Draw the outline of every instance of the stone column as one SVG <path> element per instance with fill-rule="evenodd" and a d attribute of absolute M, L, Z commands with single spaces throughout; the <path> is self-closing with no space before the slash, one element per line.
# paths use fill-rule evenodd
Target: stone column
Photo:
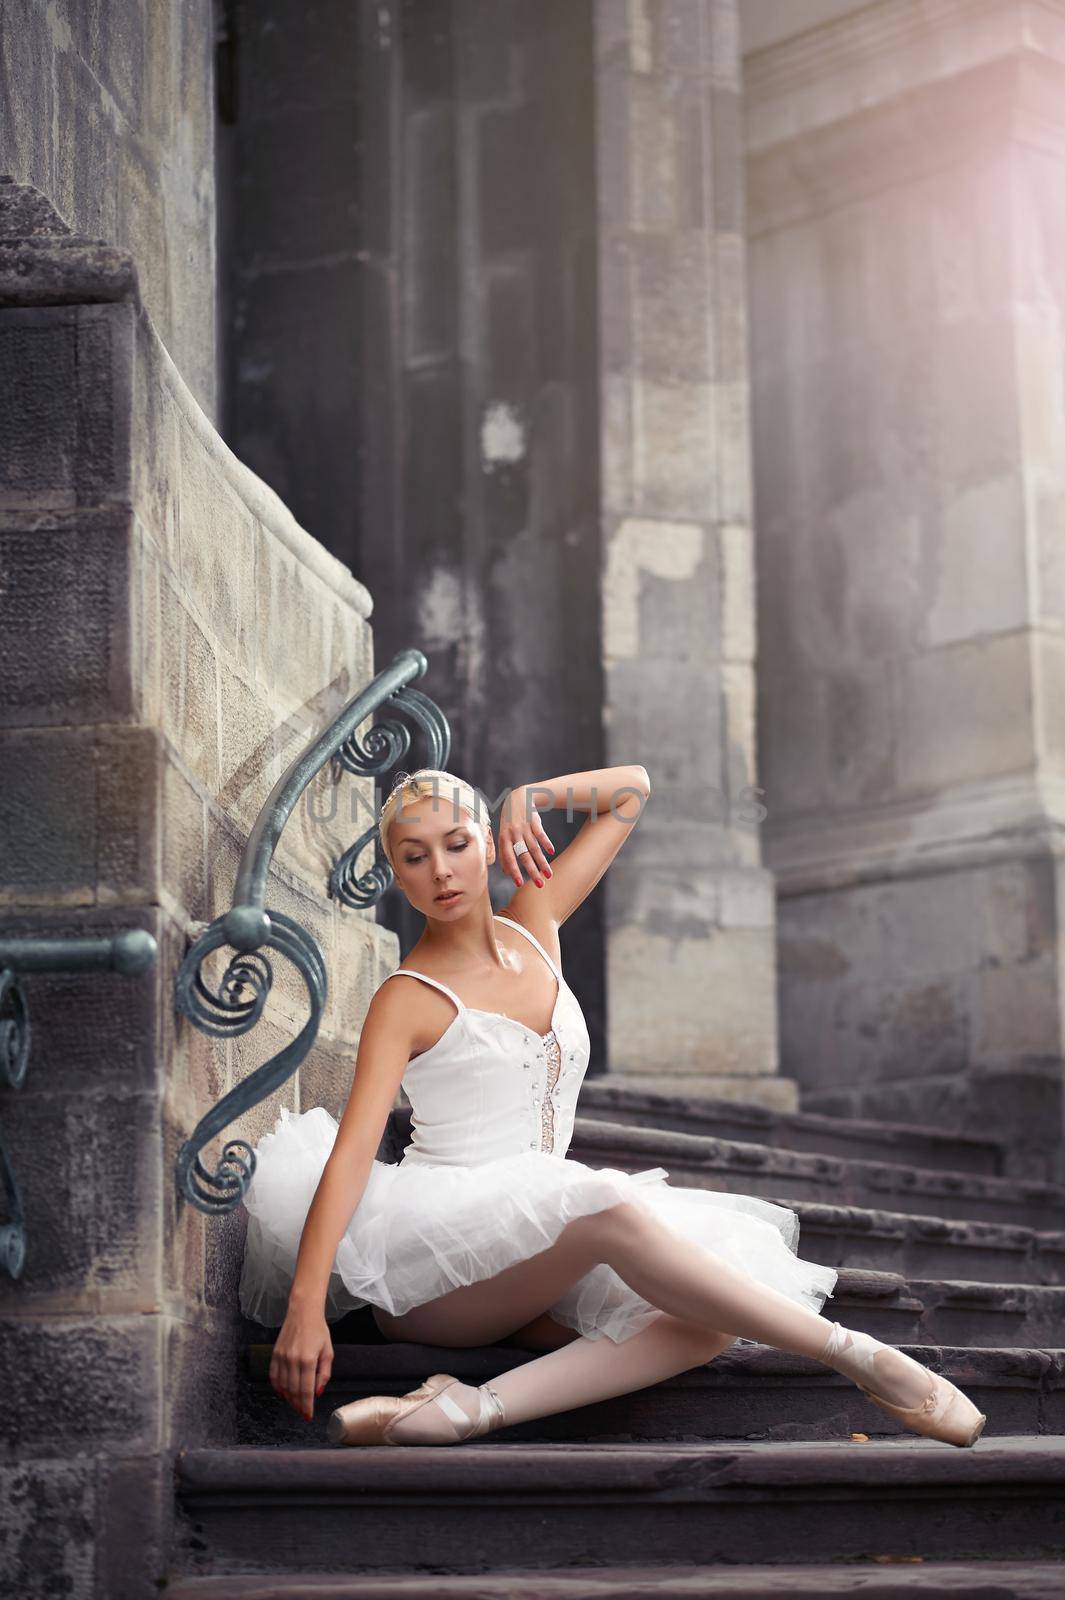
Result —
<path fill-rule="evenodd" d="M 608 875 L 608 1026 L 610 1075 L 634 1084 L 794 1108 L 795 1085 L 777 1074 L 773 882 L 761 863 L 755 739 L 755 645 L 746 341 L 744 212 L 738 43 L 735 0 L 598 1 L 596 8 L 599 191 L 604 683 L 607 762 L 646 764 L 654 791 L 636 832 Z"/>
<path fill-rule="evenodd" d="M 1018 1173 L 1062 1172 L 1062 874 L 1059 843 L 1065 677 L 1065 366 L 1062 336 L 1065 236 L 1065 14 L 1059 6 L 882 1 L 746 58 L 747 150 L 766 856 L 778 879 L 783 1067 L 801 1082 L 805 1107 L 1005 1135 Z"/>

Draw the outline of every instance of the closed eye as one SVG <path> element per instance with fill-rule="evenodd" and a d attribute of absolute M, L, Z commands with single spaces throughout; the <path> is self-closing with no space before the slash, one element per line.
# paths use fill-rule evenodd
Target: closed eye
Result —
<path fill-rule="evenodd" d="M 408 864 L 416 864 L 424 859 L 424 855 L 418 855 L 416 856 L 408 854 L 405 859 Z M 449 847 L 452 851 L 462 851 L 468 848 L 468 843 L 464 843 Z"/>

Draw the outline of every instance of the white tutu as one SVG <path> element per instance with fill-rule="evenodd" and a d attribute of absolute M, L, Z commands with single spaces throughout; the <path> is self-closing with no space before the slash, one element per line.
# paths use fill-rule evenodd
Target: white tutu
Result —
<path fill-rule="evenodd" d="M 633 1175 L 614 1168 L 596 1169 L 564 1156 L 529 1149 L 474 1165 L 373 1162 L 366 1187 L 337 1248 L 325 1303 L 326 1319 L 333 1322 L 352 1309 L 372 1304 L 397 1315 L 461 1286 L 486 1279 L 550 1247 L 571 1219 L 632 1199 L 643 1203 L 682 1236 L 709 1249 L 756 1280 L 819 1312 L 839 1276 L 835 1268 L 803 1260 L 796 1253 L 799 1223 L 794 1211 L 758 1197 L 671 1186 L 661 1166 Z M 339 1125 L 322 1106 L 299 1114 L 282 1107 L 278 1124 L 257 1144 L 257 1167 L 244 1201 L 250 1218 L 239 1294 L 244 1315 L 267 1327 L 279 1327 L 284 1319 L 304 1222 Z M 587 1273 L 548 1309 L 555 1320 L 594 1340 L 604 1335 L 619 1343 L 648 1326 L 661 1312 L 632 1290 L 609 1265 L 600 1264 Z"/>

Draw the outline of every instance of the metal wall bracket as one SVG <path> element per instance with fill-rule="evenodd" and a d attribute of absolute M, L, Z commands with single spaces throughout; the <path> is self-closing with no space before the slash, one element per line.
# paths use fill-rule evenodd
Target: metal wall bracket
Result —
<path fill-rule="evenodd" d="M 27 997 L 20 978 L 26 973 L 110 969 L 128 976 L 140 975 L 155 963 L 157 943 L 147 930 L 131 929 L 112 936 L 31 937 L 0 939 L 0 1081 L 13 1089 L 21 1088 L 27 1075 L 32 1033 Z M 21 1276 L 26 1256 L 27 1236 L 22 1196 L 5 1144 L 0 1136 L 0 1181 L 6 1198 L 9 1221 L 0 1226 L 0 1268 L 16 1280 Z"/>

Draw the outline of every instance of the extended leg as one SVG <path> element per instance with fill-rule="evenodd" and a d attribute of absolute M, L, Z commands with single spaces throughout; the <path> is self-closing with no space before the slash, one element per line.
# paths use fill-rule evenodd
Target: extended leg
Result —
<path fill-rule="evenodd" d="M 652 1304 L 684 1320 L 817 1359 L 869 1387 L 896 1406 L 917 1406 L 928 1394 L 929 1374 L 920 1363 L 869 1335 L 849 1330 L 729 1265 L 714 1252 L 690 1241 L 642 1207 L 633 1207 L 639 1220 L 619 1225 L 621 1208 L 603 1214 L 604 1258 L 628 1285 Z"/>

